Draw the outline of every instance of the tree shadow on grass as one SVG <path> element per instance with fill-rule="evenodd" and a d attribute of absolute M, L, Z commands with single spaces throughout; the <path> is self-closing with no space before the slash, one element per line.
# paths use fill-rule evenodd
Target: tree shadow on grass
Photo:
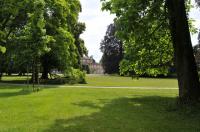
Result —
<path fill-rule="evenodd" d="M 28 82 L 25 80 L 1 80 L 0 83 L 4 83 L 13 84 L 26 84 Z"/>
<path fill-rule="evenodd" d="M 0 92 L 0 98 L 5 98 L 10 97 L 19 96 L 31 94 L 31 91 L 27 91 L 22 89 L 23 90 L 19 90 L 14 92 Z"/>
<path fill-rule="evenodd" d="M 146 97 L 126 98 L 122 98 L 111 100 L 103 101 L 104 106 L 100 107 L 96 104 L 91 102 L 80 102 L 72 105 L 80 106 L 80 108 L 84 107 L 88 107 L 92 109 L 99 109 L 99 112 L 93 113 L 90 115 L 78 117 L 70 119 L 59 119 L 55 120 L 54 124 L 44 132 L 195 132 L 200 131 L 200 112 L 189 112 L 186 110 L 181 110 L 175 106 L 176 98 L 172 98 L 153 96 L 151 97 Z M 102 100 L 98 100 L 102 103 Z"/>

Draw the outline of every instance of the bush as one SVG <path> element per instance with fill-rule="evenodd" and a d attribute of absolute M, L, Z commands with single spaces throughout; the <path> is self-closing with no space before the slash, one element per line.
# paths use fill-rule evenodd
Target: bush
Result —
<path fill-rule="evenodd" d="M 68 81 L 69 84 L 77 84 L 75 83 L 85 84 L 86 82 L 85 78 L 86 74 L 86 73 L 78 69 L 71 69 L 69 72 L 65 73 L 65 77 Z"/>
<path fill-rule="evenodd" d="M 66 78 L 61 77 L 59 78 L 49 79 L 43 80 L 43 79 L 39 82 L 42 84 L 50 84 L 55 85 L 66 84 L 70 81 Z"/>
<path fill-rule="evenodd" d="M 62 77 L 58 75 L 54 74 L 56 75 L 53 75 L 54 79 L 49 79 L 45 80 L 41 79 L 40 82 L 40 83 L 45 84 L 86 84 L 86 80 L 85 79 L 86 73 L 81 71 L 82 70 L 76 69 L 70 69 L 70 70 L 65 72 L 64 77 Z"/>

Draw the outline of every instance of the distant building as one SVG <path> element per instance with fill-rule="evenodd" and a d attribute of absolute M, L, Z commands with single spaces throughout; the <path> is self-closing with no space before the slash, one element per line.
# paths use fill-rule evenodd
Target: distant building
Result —
<path fill-rule="evenodd" d="M 87 68 L 87 67 L 90 69 L 85 69 L 86 71 L 89 70 L 89 73 L 92 74 L 104 74 L 104 71 L 102 65 L 100 63 L 96 63 L 94 59 L 92 58 L 94 57 L 89 57 L 85 56 L 81 58 L 81 63 L 83 67 Z"/>

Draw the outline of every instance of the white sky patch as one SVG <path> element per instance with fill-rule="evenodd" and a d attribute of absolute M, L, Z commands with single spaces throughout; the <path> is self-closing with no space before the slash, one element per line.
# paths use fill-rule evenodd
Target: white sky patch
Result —
<path fill-rule="evenodd" d="M 86 23 L 86 30 L 81 36 L 81 38 L 83 38 L 86 46 L 89 51 L 89 56 L 91 56 L 92 55 L 97 62 L 99 62 L 102 56 L 102 54 L 100 50 L 100 43 L 103 38 L 104 38 L 107 28 L 108 25 L 112 23 L 113 23 L 114 15 L 110 15 L 110 13 L 108 12 L 102 12 L 101 9 L 101 5 L 100 0 L 80 0 L 82 5 L 82 12 L 80 15 L 79 20 Z"/>
<path fill-rule="evenodd" d="M 191 18 L 195 20 L 194 25 L 199 31 L 200 27 L 200 8 L 197 8 L 195 3 L 194 0 L 192 0 L 192 5 L 194 5 L 194 8 L 192 8 L 190 14 L 189 13 L 190 17 Z M 192 41 L 193 46 L 197 44 L 198 44 L 198 33 L 196 34 L 191 35 Z"/>
<path fill-rule="evenodd" d="M 100 0 L 80 0 L 80 1 L 82 5 L 82 12 L 79 17 L 79 21 L 87 23 L 86 24 L 86 30 L 81 36 L 81 38 L 83 38 L 85 42 L 85 44 L 89 52 L 89 56 L 91 56 L 92 55 L 97 62 L 99 62 L 102 56 L 102 54 L 100 50 L 100 43 L 102 39 L 103 39 L 107 29 L 107 26 L 112 23 L 115 16 L 110 14 L 109 12 L 102 12 L 101 9 L 101 4 Z M 200 8 L 196 8 L 196 7 L 192 9 L 190 13 L 190 18 L 192 18 L 196 21 L 195 22 L 194 24 L 196 28 L 200 29 Z M 198 41 L 197 39 L 198 33 L 196 34 L 194 34 L 191 36 L 193 45 L 196 45 Z M 192 0 L 192 4 L 194 5 L 195 4 L 194 0 Z"/>

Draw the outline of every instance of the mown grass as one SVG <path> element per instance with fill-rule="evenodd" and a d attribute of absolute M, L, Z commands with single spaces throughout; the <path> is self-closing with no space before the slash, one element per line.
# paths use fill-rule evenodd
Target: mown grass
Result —
<path fill-rule="evenodd" d="M 176 105 L 176 99 L 178 90 L 174 89 L 107 89 L 85 88 L 74 88 L 73 86 L 65 88 L 51 87 L 53 88 L 43 88 L 41 91 L 34 93 L 22 90 L 27 88 L 24 86 L 0 86 L 0 131 L 3 132 L 196 132 L 200 131 L 200 113 L 197 108 L 178 108 Z M 113 85 L 116 85 L 116 78 L 105 76 L 107 77 L 101 76 L 100 80 L 109 80 L 106 78 L 113 78 Z M 154 81 L 155 85 L 161 88 L 165 86 L 158 81 Z M 92 78 L 88 77 L 88 82 L 94 83 L 97 80 L 91 80 Z M 169 79 L 169 83 L 171 83 L 171 79 Z M 122 78 L 118 80 L 117 81 L 122 80 Z M 165 80 L 167 84 L 167 79 L 165 79 Z M 149 83 L 145 83 L 145 86 Z"/>
<path fill-rule="evenodd" d="M 87 78 L 86 79 L 88 84 L 86 85 L 95 86 L 125 86 L 130 87 L 128 86 L 139 87 L 161 87 L 176 88 L 177 86 L 177 79 L 173 78 L 169 79 L 170 78 L 138 78 L 140 79 L 128 77 L 115 76 L 93 75 L 89 75 L 85 77 Z"/>
<path fill-rule="evenodd" d="M 88 75 L 86 76 L 87 84 L 80 84 L 78 85 L 89 86 L 105 86 L 128 87 L 152 87 L 157 88 L 161 87 L 166 88 L 177 88 L 177 79 L 173 78 L 139 78 L 139 79 L 128 77 L 115 76 L 95 75 Z M 2 82 L 11 83 L 24 83 L 25 85 L 27 77 L 23 76 L 25 77 L 13 76 L 5 76 L 2 78 Z"/>
<path fill-rule="evenodd" d="M 23 84 L 27 83 L 27 77 L 28 76 L 20 76 L 15 75 L 11 76 L 3 76 L 0 82 L 5 83 L 18 83 Z M 29 77 L 28 77 L 29 80 L 31 78 Z"/>

